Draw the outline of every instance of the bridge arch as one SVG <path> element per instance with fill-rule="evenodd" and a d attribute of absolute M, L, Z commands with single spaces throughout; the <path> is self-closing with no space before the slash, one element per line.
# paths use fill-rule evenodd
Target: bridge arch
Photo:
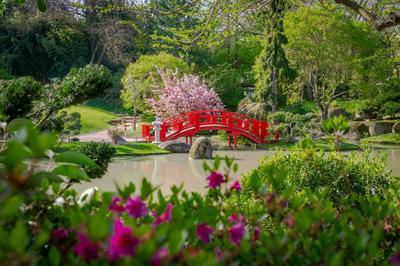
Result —
<path fill-rule="evenodd" d="M 222 130 L 228 132 L 228 136 L 233 137 L 236 146 L 236 136 L 243 136 L 254 142 L 259 144 L 266 143 L 266 138 L 269 134 L 269 123 L 266 121 L 262 121 L 251 118 L 239 113 L 221 110 L 199 110 L 185 113 L 166 119 L 161 126 L 160 137 L 162 141 L 173 140 L 182 137 L 187 137 L 191 138 L 201 131 L 208 130 Z M 147 141 L 151 141 L 153 137 L 151 135 L 151 125 L 142 125 L 142 135 Z"/>

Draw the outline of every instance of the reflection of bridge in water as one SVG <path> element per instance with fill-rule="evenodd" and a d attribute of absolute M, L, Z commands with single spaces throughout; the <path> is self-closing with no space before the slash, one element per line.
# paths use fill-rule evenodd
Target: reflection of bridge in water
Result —
<path fill-rule="evenodd" d="M 170 118 L 164 121 L 161 126 L 160 137 L 160 141 L 173 140 L 182 137 L 186 137 L 186 142 L 189 138 L 192 143 L 192 137 L 201 131 L 208 130 L 222 130 L 227 132 L 229 137 L 229 143 L 230 145 L 233 138 L 235 148 L 237 136 L 243 136 L 254 142 L 259 144 L 266 143 L 266 138 L 269 134 L 268 130 L 269 126 L 268 122 L 257 120 L 235 112 L 211 110 L 202 110 L 200 111 L 196 111 L 184 113 Z M 142 136 L 148 141 L 154 140 L 154 136 L 151 133 L 151 125 L 142 125 Z"/>

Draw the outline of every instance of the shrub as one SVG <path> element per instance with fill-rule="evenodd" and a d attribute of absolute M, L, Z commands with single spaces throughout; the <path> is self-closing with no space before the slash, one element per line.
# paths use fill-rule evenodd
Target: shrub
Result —
<path fill-rule="evenodd" d="M 74 68 L 64 77 L 57 91 L 60 97 L 65 97 L 64 101 L 68 104 L 66 105 L 64 104 L 63 108 L 84 102 L 84 101 L 92 98 L 97 97 L 105 93 L 107 89 L 111 88 L 113 84 L 112 76 L 110 71 L 106 67 L 99 65 L 89 65 L 78 69 Z"/>
<path fill-rule="evenodd" d="M 16 79 L 8 80 L 0 80 L 0 112 L 8 122 L 16 118 L 20 117 L 24 117 L 30 112 L 31 112 L 35 101 L 37 101 L 40 97 L 43 89 L 42 85 L 31 77 L 21 77 Z"/>
<path fill-rule="evenodd" d="M 400 112 L 400 102 L 388 101 L 390 102 L 386 102 L 383 107 L 383 113 L 386 115 L 393 115 Z"/>
<path fill-rule="evenodd" d="M 307 134 L 310 128 L 310 123 L 311 117 L 308 115 L 302 115 L 289 112 L 282 111 L 278 111 L 268 115 L 267 119 L 272 125 L 272 130 L 277 130 L 284 135 L 290 136 L 290 130 L 292 130 L 292 136 L 303 136 Z"/>
<path fill-rule="evenodd" d="M 116 151 L 114 147 L 109 144 L 105 143 L 99 143 L 91 142 L 79 147 L 78 151 L 84 154 L 96 163 L 96 167 L 84 167 L 84 169 L 90 178 L 101 178 L 107 171 L 108 166 L 111 161 L 112 156 L 114 155 Z"/>
<path fill-rule="evenodd" d="M 348 208 L 352 201 L 352 193 L 367 199 L 370 197 L 377 196 L 383 197 L 390 184 L 393 180 L 390 171 L 385 170 L 386 165 L 384 159 L 374 158 L 370 161 L 368 152 L 362 157 L 350 154 L 348 155 L 334 152 L 330 153 L 314 153 L 300 151 L 291 152 L 289 155 L 279 154 L 265 158 L 260 163 L 259 167 L 251 172 L 252 173 L 245 178 L 247 185 L 250 179 L 260 179 L 260 182 L 270 184 L 277 191 L 282 192 L 293 185 L 295 190 L 310 189 L 314 192 L 324 190 L 337 208 Z"/>
<path fill-rule="evenodd" d="M 114 127 L 112 128 L 107 130 L 107 132 L 112 141 L 113 144 L 117 144 L 120 139 L 121 139 L 124 134 L 124 133 L 121 129 Z"/>

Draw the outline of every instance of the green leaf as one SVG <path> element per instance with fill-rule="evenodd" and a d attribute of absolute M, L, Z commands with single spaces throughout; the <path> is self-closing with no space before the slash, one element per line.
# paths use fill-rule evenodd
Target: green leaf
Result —
<path fill-rule="evenodd" d="M 55 159 L 56 162 L 60 162 L 71 163 L 79 165 L 91 167 L 95 167 L 97 166 L 95 162 L 92 161 L 89 157 L 84 154 L 78 152 L 72 151 L 66 151 L 56 156 Z"/>
<path fill-rule="evenodd" d="M 20 197 L 19 196 L 15 196 L 5 200 L 4 204 L 0 212 L 0 217 L 3 218 L 7 218 L 12 216 L 16 214 L 18 211 L 22 203 L 22 201 Z"/>
<path fill-rule="evenodd" d="M 90 179 L 84 171 L 77 167 L 72 165 L 62 165 L 57 167 L 51 172 L 54 174 L 64 176 L 69 178 L 74 181 L 82 181 L 82 180 L 86 181 L 90 181 Z"/>
<path fill-rule="evenodd" d="M 61 261 L 61 255 L 60 253 L 55 246 L 53 246 L 50 248 L 49 255 L 49 259 L 50 265 L 56 265 L 54 266 L 60 265 Z"/>
<path fill-rule="evenodd" d="M 18 253 L 23 253 L 24 250 L 28 242 L 28 240 L 27 229 L 24 221 L 20 220 L 18 220 L 16 224 L 12 230 L 9 236 L 8 243 L 9 243 L 9 247 L 14 251 Z"/>
<path fill-rule="evenodd" d="M 38 0 L 38 7 L 41 12 L 45 12 L 46 10 L 46 5 L 45 0 Z"/>
<path fill-rule="evenodd" d="M 90 217 L 88 225 L 88 233 L 91 239 L 95 241 L 100 240 L 101 240 L 107 237 L 109 233 L 109 229 L 110 225 L 108 220 L 106 214 L 102 212 L 98 213 L 92 217 Z"/>
<path fill-rule="evenodd" d="M 141 197 L 142 199 L 146 199 L 155 189 L 154 190 L 151 183 L 146 180 L 148 179 L 143 179 L 141 189 Z"/>

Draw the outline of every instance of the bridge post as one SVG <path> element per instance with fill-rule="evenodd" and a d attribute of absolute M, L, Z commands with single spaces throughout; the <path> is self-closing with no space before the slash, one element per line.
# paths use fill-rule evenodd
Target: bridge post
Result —
<path fill-rule="evenodd" d="M 153 122 L 152 123 L 154 131 L 155 139 L 152 143 L 156 144 L 160 144 L 161 142 L 160 134 L 161 128 L 161 126 L 163 123 L 160 118 L 155 118 L 157 119 Z"/>

